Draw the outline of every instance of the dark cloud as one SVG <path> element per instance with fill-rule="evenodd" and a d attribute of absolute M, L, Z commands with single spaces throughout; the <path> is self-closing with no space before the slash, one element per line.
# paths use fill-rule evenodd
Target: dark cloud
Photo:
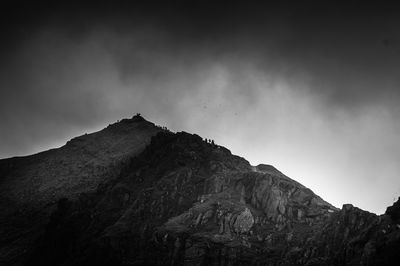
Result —
<path fill-rule="evenodd" d="M 296 4 L 255 5 L 243 2 L 215 3 L 200 1 L 196 4 L 177 1 L 156 5 L 135 5 L 128 3 L 117 6 L 99 3 L 95 4 L 9 5 L 4 7 L 0 25 L 3 39 L 0 45 L 0 122 L 0 157 L 26 154 L 61 145 L 70 138 L 88 131 L 98 130 L 113 121 L 140 112 L 155 123 L 164 124 L 175 130 L 187 130 L 215 140 L 255 163 L 272 163 L 336 205 L 349 202 L 380 213 L 400 191 L 399 174 L 399 102 L 399 29 L 398 8 L 384 4 L 359 2 L 333 3 L 304 2 Z"/>

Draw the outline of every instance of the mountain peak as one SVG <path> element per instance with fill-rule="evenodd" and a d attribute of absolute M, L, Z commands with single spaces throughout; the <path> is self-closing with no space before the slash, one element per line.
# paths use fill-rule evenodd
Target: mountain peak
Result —
<path fill-rule="evenodd" d="M 400 237 L 396 231 L 398 219 L 398 203 L 389 208 L 386 215 L 380 217 L 347 204 L 340 210 L 325 201 L 308 188 L 288 177 L 271 165 L 265 164 L 251 166 L 247 160 L 231 153 L 228 149 L 202 137 L 186 132 L 173 133 L 164 127 L 156 126 L 138 114 L 129 119 L 122 119 L 100 131 L 74 138 L 61 148 L 31 156 L 0 161 L 0 173 L 5 173 L 1 185 L 1 222 L 6 225 L 0 234 L 10 237 L 7 232 L 18 232 L 17 224 L 24 230 L 37 232 L 33 235 L 23 236 L 17 233 L 11 233 L 12 244 L 3 248 L 4 252 L 17 256 L 21 250 L 28 249 L 30 255 L 24 263 L 31 265 L 154 265 L 201 265 L 223 262 L 227 264 L 306 265 L 328 265 L 371 262 L 383 264 L 397 255 L 382 247 L 395 248 Z M 46 224 L 52 207 L 54 208 L 44 234 L 39 234 Z M 384 256 L 376 250 L 385 250 Z"/>

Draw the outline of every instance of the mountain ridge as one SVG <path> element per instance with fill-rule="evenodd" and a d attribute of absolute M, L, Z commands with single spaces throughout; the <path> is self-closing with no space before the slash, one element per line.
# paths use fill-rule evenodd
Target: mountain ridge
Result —
<path fill-rule="evenodd" d="M 23 265 L 244 265 L 388 265 L 400 258 L 394 250 L 400 246 L 400 210 L 398 203 L 389 208 L 386 214 L 378 216 L 345 203 L 341 210 L 331 205 L 305 186 L 286 176 L 273 166 L 264 164 L 253 166 L 245 159 L 232 153 L 226 148 L 204 140 L 199 135 L 182 132 L 174 133 L 157 126 L 137 115 L 131 119 L 124 119 L 99 132 L 118 132 L 119 139 L 110 134 L 112 141 L 97 145 L 102 138 L 92 139 L 96 133 L 75 137 L 58 151 L 73 149 L 78 154 L 82 153 L 82 145 L 95 147 L 99 152 L 94 154 L 90 148 L 83 149 L 88 155 L 86 163 L 104 156 L 120 163 L 108 165 L 104 180 L 97 179 L 96 189 L 91 186 L 81 186 L 79 192 L 59 194 L 55 206 L 46 210 L 47 220 L 39 219 L 35 228 L 23 225 L 14 229 L 33 230 L 35 236 L 26 240 L 26 236 L 16 234 L 8 237 L 1 244 L 8 264 Z M 31 248 L 18 258 L 16 254 L 22 248 Z M 80 185 L 81 179 L 72 172 L 70 178 L 74 178 Z M 127 133 L 130 137 L 132 145 L 125 145 Z M 9 239 L 14 240 L 14 248 L 5 242 Z M 4 229 L 0 234 L 7 236 Z M 94 173 L 88 173 L 89 179 Z M 20 220 L 26 216 L 18 216 Z"/>
<path fill-rule="evenodd" d="M 250 265 L 350 265 L 354 264 L 373 265 L 390 265 L 390 256 L 380 249 L 387 246 L 398 246 L 399 232 L 394 220 L 385 215 L 381 217 L 346 204 L 340 210 L 327 203 L 307 188 L 269 167 L 264 168 L 265 172 L 258 172 L 243 158 L 231 154 L 228 149 L 205 141 L 197 135 L 184 132 L 172 133 L 161 132 L 153 137 L 149 146 L 129 163 L 117 179 L 94 195 L 89 195 L 77 202 L 67 202 L 45 235 L 32 261 L 39 264 L 48 263 L 57 264 L 60 257 L 67 256 L 62 262 L 68 265 L 96 264 L 101 265 Z M 73 232 L 85 241 L 68 238 L 61 248 L 53 249 L 54 244 L 60 239 L 66 239 L 65 232 Z M 386 241 L 386 237 L 394 238 L 394 244 Z M 55 256 L 45 257 L 43 253 Z"/>

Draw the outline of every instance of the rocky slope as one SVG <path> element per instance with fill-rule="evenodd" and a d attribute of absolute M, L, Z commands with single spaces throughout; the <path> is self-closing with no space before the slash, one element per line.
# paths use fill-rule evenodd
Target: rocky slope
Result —
<path fill-rule="evenodd" d="M 161 132 L 151 138 L 151 142 L 140 155 L 132 157 L 115 178 L 99 186 L 96 191 L 81 194 L 78 199 L 66 198 L 59 200 L 57 209 L 52 215 L 45 232 L 35 244 L 36 248 L 26 263 L 30 265 L 397 265 L 400 245 L 400 202 L 389 208 L 385 215 L 378 216 L 348 205 L 339 210 L 323 200 L 307 188 L 268 165 L 251 166 L 245 159 L 231 154 L 226 148 L 206 142 L 199 136 L 182 132 L 178 133 Z"/>
<path fill-rule="evenodd" d="M 143 151 L 150 142 L 151 137 L 163 130 L 139 116 L 135 116 L 131 119 L 124 119 L 98 132 L 82 135 L 71 140 L 63 147 L 24 157 L 18 157 L 0 160 L 0 265 L 11 265 L 20 263 L 33 245 L 33 241 L 43 230 L 44 226 L 48 221 L 49 213 L 54 210 L 58 200 L 64 196 L 74 200 L 83 192 L 87 192 L 95 190 L 99 184 L 105 182 L 118 176 L 122 167 L 129 159 Z"/>

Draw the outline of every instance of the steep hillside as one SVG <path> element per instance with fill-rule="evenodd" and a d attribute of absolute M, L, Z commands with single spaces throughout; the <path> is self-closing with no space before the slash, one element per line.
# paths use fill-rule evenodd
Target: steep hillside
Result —
<path fill-rule="evenodd" d="M 375 262 L 382 259 L 378 250 L 389 243 L 379 238 L 384 227 L 389 225 L 392 230 L 384 233 L 392 237 L 395 248 L 399 238 L 396 223 L 388 216 L 379 217 L 346 204 L 340 211 L 297 182 L 287 177 L 270 165 L 251 166 L 245 159 L 231 154 L 226 148 L 205 142 L 198 136 L 182 132 L 177 134 L 167 133 L 158 133 L 142 154 L 132 160 L 123 170 L 118 178 L 101 187 L 95 192 L 86 194 L 74 201 L 66 199 L 59 202 L 59 208 L 53 215 L 46 232 L 37 244 L 37 249 L 30 259 L 30 264 L 75 265 L 307 265 L 358 265 L 362 262 Z"/>
<path fill-rule="evenodd" d="M 122 166 L 130 158 L 140 153 L 150 141 L 151 137 L 162 130 L 151 123 L 145 120 L 140 116 L 136 116 L 131 119 L 124 119 L 98 132 L 82 135 L 71 140 L 63 147 L 24 157 L 18 157 L 0 160 L 0 206 L 2 210 L 0 214 L 0 263 L 17 263 L 25 250 L 32 246 L 32 240 L 43 229 L 43 224 L 47 223 L 48 215 L 52 210 L 58 200 L 64 196 L 74 200 L 81 193 L 95 190 L 100 183 L 105 182 L 117 176 Z"/>
<path fill-rule="evenodd" d="M 18 217 L 10 228 L 16 231 L 21 228 L 31 237 L 15 234 L 14 254 L 21 251 L 21 246 L 28 248 L 24 256 L 13 256 L 3 253 L 10 258 L 23 258 L 19 260 L 7 260 L 8 265 L 17 262 L 24 265 L 309 265 L 397 265 L 400 258 L 400 200 L 380 216 L 362 210 L 348 204 L 339 209 L 326 202 L 309 189 L 288 177 L 270 165 L 251 166 L 244 158 L 234 155 L 226 148 L 204 140 L 199 136 L 185 132 L 173 133 L 159 128 L 137 116 L 132 120 L 123 120 L 98 133 L 79 137 L 58 150 L 50 151 L 30 157 L 2 161 L 2 173 L 7 173 L 5 181 L 11 174 L 38 168 L 36 175 L 43 177 L 24 204 L 10 206 L 49 206 L 58 197 L 57 203 L 44 230 L 40 230 L 46 216 L 28 215 L 26 209 L 9 217 Z M 55 183 L 46 168 L 39 168 L 41 160 L 60 160 L 61 153 L 72 163 L 62 167 Z M 2 228 L 4 251 L 10 250 L 6 231 Z M 21 165 L 14 167 L 8 163 L 13 160 Z M 71 171 L 69 177 L 62 171 Z M 45 207 L 46 212 L 52 208 Z"/>

